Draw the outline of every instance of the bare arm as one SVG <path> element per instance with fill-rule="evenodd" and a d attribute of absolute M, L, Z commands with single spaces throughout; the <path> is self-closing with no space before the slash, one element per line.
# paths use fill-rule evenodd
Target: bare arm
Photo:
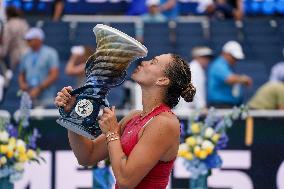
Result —
<path fill-rule="evenodd" d="M 51 69 L 48 76 L 39 86 L 41 89 L 44 89 L 48 87 L 54 83 L 57 79 L 59 74 L 59 69 L 57 68 L 51 68 Z"/>
<path fill-rule="evenodd" d="M 77 159 L 79 164 L 85 166 L 91 166 L 102 160 L 106 159 L 108 156 L 108 149 L 106 143 L 106 139 L 105 134 L 102 134 L 94 140 L 92 141 L 71 131 L 68 131 L 68 136 L 70 145 Z M 119 126 L 123 129 L 125 125 L 133 116 L 138 111 L 134 111 L 129 114 L 129 115 L 125 117 L 119 122 Z"/>
<path fill-rule="evenodd" d="M 142 136 L 128 157 L 124 153 L 121 144 L 120 140 L 115 140 L 108 143 L 109 154 L 112 164 L 112 168 L 118 184 L 121 189 L 135 188 L 148 173 L 157 163 L 159 160 L 163 160 L 164 157 L 169 151 L 173 152 L 171 158 L 175 157 L 178 148 L 179 140 L 179 125 L 178 121 L 162 115 L 158 115 L 149 122 L 146 129 L 144 131 Z M 98 123 L 100 123 L 100 127 L 105 127 L 106 119 L 104 119 Z"/>
<path fill-rule="evenodd" d="M 252 81 L 251 78 L 245 75 L 239 75 L 233 74 L 231 75 L 227 78 L 225 82 L 230 85 L 233 85 L 238 83 L 243 84 L 247 86 L 251 86 L 252 85 Z"/>
<path fill-rule="evenodd" d="M 105 135 L 103 134 L 98 137 L 94 140 L 90 140 L 73 132 L 69 131 L 68 132 L 68 136 L 70 145 L 80 165 L 88 166 L 96 164 L 99 161 L 104 159 L 108 156 L 108 152 L 105 139 Z M 72 88 L 70 87 L 64 87 L 61 91 L 57 93 L 57 97 L 55 99 L 55 105 L 58 107 L 64 107 L 64 111 L 69 112 L 71 111 L 71 109 L 75 103 L 76 99 L 73 95 L 73 97 L 69 94 L 72 90 Z M 136 114 L 137 114 L 137 111 L 132 111 L 125 117 L 119 122 L 119 126 L 123 129 L 126 123 Z"/>
<path fill-rule="evenodd" d="M 168 1 L 160 6 L 160 8 L 161 12 L 169 10 L 173 8 L 176 4 L 176 0 L 168 0 Z"/>
<path fill-rule="evenodd" d="M 9 27 L 7 26 L 5 26 L 3 31 L 2 42 L 0 45 L 0 57 L 5 57 L 7 55 L 8 51 L 8 49 L 10 45 L 12 38 L 11 33 L 10 35 Z"/>
<path fill-rule="evenodd" d="M 25 77 L 25 73 L 24 72 L 20 72 L 18 79 L 20 89 L 24 91 L 27 91 L 28 89 L 29 88 L 27 83 L 26 82 Z"/>
<path fill-rule="evenodd" d="M 73 54 L 72 54 L 68 61 L 67 65 L 65 69 L 65 71 L 67 75 L 75 75 L 75 76 L 84 74 L 85 70 L 85 65 L 84 63 L 76 64 L 80 57 L 79 55 Z"/>

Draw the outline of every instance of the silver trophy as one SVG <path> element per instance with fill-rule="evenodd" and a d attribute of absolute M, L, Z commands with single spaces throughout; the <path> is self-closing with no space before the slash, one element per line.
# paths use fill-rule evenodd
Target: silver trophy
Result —
<path fill-rule="evenodd" d="M 86 79 L 85 85 L 72 91 L 71 95 L 76 95 L 76 103 L 70 112 L 65 112 L 61 106 L 59 109 L 60 116 L 57 120 L 57 123 L 66 128 L 74 132 L 90 139 L 94 139 L 102 133 L 98 125 L 97 117 L 102 106 L 107 107 L 109 106 L 106 96 L 112 87 L 116 87 L 124 82 L 126 75 L 126 70 L 132 61 L 146 56 L 148 52 L 146 47 L 133 38 L 122 32 L 106 25 L 99 24 L 94 27 L 93 30 L 96 36 L 97 47 L 95 53 L 87 60 L 85 69 Z"/>

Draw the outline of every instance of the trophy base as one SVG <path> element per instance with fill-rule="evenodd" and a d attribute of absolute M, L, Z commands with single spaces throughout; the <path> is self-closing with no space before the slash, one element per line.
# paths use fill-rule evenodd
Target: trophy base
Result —
<path fill-rule="evenodd" d="M 93 140 L 98 136 L 102 133 L 101 132 L 100 130 L 96 130 L 95 133 L 91 134 L 90 133 L 86 128 L 79 123 L 76 123 L 76 121 L 73 122 L 69 119 L 65 119 L 61 117 L 57 119 L 56 122 L 60 125 L 71 131 L 88 138 L 88 139 Z"/>

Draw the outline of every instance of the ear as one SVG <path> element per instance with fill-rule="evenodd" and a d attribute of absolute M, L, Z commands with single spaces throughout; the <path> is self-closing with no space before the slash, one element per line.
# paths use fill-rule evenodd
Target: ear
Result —
<path fill-rule="evenodd" d="M 170 81 L 169 78 L 165 77 L 163 77 L 159 78 L 156 82 L 156 85 L 161 86 L 165 86 L 169 85 Z"/>

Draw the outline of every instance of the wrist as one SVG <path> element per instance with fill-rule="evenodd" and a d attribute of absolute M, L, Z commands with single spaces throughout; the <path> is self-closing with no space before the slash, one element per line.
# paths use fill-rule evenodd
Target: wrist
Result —
<path fill-rule="evenodd" d="M 38 89 L 41 91 L 43 91 L 45 88 L 42 84 L 38 86 Z"/>
<path fill-rule="evenodd" d="M 241 83 L 245 83 L 246 81 L 246 77 L 242 75 L 241 74 L 240 79 Z"/>
<path fill-rule="evenodd" d="M 107 145 L 111 142 L 117 140 L 121 139 L 120 138 L 120 136 L 118 132 L 112 132 L 108 131 L 105 135 L 106 135 L 106 141 Z"/>

